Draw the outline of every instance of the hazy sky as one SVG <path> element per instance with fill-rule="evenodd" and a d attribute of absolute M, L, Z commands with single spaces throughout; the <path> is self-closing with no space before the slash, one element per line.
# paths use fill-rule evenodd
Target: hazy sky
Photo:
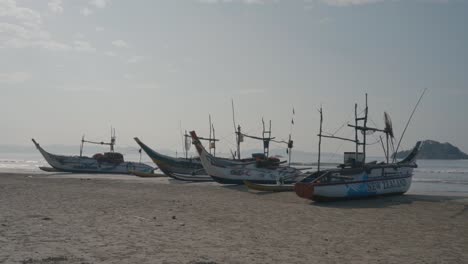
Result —
<path fill-rule="evenodd" d="M 31 136 L 44 144 L 78 144 L 83 133 L 91 139 L 108 139 L 110 125 L 117 127 L 118 145 L 134 146 L 133 136 L 138 136 L 154 148 L 181 149 L 180 122 L 183 129 L 194 129 L 204 136 L 208 130 L 208 114 L 211 114 L 220 141 L 218 149 L 227 152 L 233 145 L 231 98 L 235 101 L 237 122 L 248 132 L 259 135 L 262 117 L 273 120 L 273 134 L 281 140 L 288 137 L 293 106 L 296 112 L 293 133 L 297 150 L 316 151 L 319 120 L 317 109 L 322 103 L 325 116 L 324 128 L 331 133 L 352 118 L 354 103 L 364 103 L 364 94 L 368 92 L 371 120 L 382 127 L 383 112 L 388 111 L 392 117 L 398 138 L 409 115 L 423 89 L 428 90 L 403 142 L 404 149 L 410 147 L 419 139 L 432 139 L 452 142 L 468 152 L 468 0 L 235 0 L 81 0 L 0 0 L 0 144 L 30 144 Z M 353 145 L 332 140 L 324 140 L 323 149 L 330 152 L 353 150 Z M 354 131 L 345 127 L 336 135 L 352 137 Z M 244 148 L 260 147 L 258 142 L 248 141 Z M 373 153 L 380 153 L 380 144 L 370 147 Z"/>

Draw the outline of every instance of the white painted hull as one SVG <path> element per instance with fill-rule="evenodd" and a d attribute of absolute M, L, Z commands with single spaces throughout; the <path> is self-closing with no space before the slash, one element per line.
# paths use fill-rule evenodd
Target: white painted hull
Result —
<path fill-rule="evenodd" d="M 400 166 L 402 167 L 378 167 L 352 175 L 342 175 L 338 172 L 331 174 L 337 178 L 330 178 L 338 180 L 332 181 L 313 183 L 300 183 L 296 184 L 296 192 L 300 197 L 316 200 L 350 199 L 375 196 L 397 194 L 402 194 L 408 191 L 411 186 L 413 167 Z M 309 193 L 305 195 L 300 194 L 299 188 L 309 188 Z M 347 177 L 345 181 L 341 177 Z M 309 186 L 304 187 L 305 184 Z"/>
<path fill-rule="evenodd" d="M 285 166 L 279 166 L 272 168 L 258 168 L 255 162 L 247 163 L 235 163 L 214 157 L 208 153 L 195 137 L 193 141 L 200 156 L 201 162 L 206 172 L 217 182 L 229 184 L 243 184 L 243 181 L 248 181 L 258 183 L 275 183 L 281 179 L 287 181 L 292 182 L 302 176 L 303 172 L 294 168 Z"/>

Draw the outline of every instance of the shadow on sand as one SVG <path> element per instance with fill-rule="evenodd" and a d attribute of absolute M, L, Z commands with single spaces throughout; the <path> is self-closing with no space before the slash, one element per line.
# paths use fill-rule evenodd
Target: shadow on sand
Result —
<path fill-rule="evenodd" d="M 441 202 L 466 199 L 466 197 L 456 196 L 427 195 L 419 194 L 405 194 L 407 195 L 387 196 L 381 196 L 366 198 L 350 200 L 335 201 L 323 202 L 311 202 L 310 204 L 314 206 L 336 208 L 350 209 L 361 208 L 383 208 L 398 205 L 407 204 L 411 204 L 414 202 L 433 202 L 437 203 Z"/>
<path fill-rule="evenodd" d="M 245 192 L 248 193 L 249 191 L 249 189 L 244 185 L 221 185 L 221 187 L 229 190 L 233 190 L 241 192 Z"/>

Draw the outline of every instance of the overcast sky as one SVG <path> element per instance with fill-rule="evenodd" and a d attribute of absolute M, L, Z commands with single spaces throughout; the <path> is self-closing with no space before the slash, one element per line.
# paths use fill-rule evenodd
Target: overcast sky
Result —
<path fill-rule="evenodd" d="M 404 148 L 409 148 L 419 139 L 432 139 L 455 144 L 468 152 L 468 2 L 463 0 L 169 0 L 50 0 L 0 0 L 0 144 L 28 145 L 32 136 L 43 144 L 79 144 L 82 133 L 95 140 L 108 139 L 110 126 L 117 128 L 117 142 L 122 146 L 134 146 L 133 137 L 138 136 L 154 148 L 181 149 L 180 123 L 184 131 L 193 129 L 206 136 L 208 131 L 208 114 L 212 116 L 217 135 L 222 141 L 217 145 L 220 151 L 228 152 L 234 141 L 231 106 L 231 98 L 235 101 L 236 119 L 247 133 L 260 135 L 262 117 L 273 122 L 273 134 L 279 139 L 286 139 L 289 133 L 293 107 L 295 123 L 292 129 L 296 149 L 316 152 L 319 119 L 317 108 L 324 105 L 324 129 L 332 133 L 353 116 L 355 101 L 363 107 L 365 92 L 369 94 L 370 117 L 377 127 L 383 126 L 383 111 L 390 112 L 398 138 L 413 107 L 424 88 L 428 89 L 403 142 Z M 324 140 L 323 149 L 329 152 L 353 150 L 353 145 L 332 140 Z M 352 138 L 353 129 L 344 127 L 336 135 Z M 243 148 L 260 147 L 258 142 L 248 141 Z M 373 153 L 380 154 L 380 144 L 369 147 Z"/>

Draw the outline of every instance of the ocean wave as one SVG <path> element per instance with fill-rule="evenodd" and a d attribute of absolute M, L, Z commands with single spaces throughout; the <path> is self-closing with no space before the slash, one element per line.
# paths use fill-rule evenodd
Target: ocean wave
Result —
<path fill-rule="evenodd" d="M 413 176 L 413 181 L 416 182 L 433 183 L 440 183 L 453 184 L 457 184 L 468 185 L 468 179 L 466 180 L 460 180 L 442 179 L 434 179 L 418 178 L 414 178 Z"/>
<path fill-rule="evenodd" d="M 414 172 L 422 173 L 447 174 L 468 174 L 468 170 L 466 169 L 415 169 Z"/>

